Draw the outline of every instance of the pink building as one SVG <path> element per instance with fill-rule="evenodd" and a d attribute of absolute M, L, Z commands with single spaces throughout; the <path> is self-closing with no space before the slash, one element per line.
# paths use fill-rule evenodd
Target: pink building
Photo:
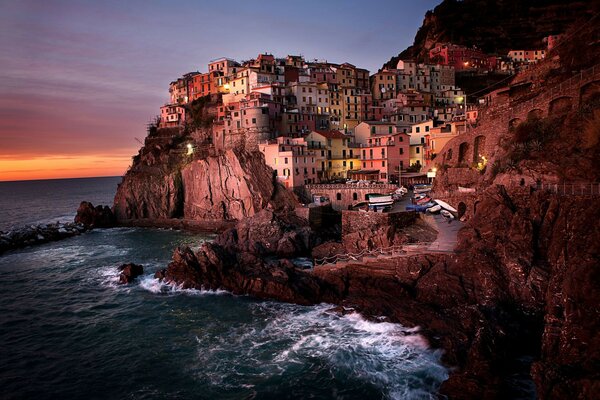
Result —
<path fill-rule="evenodd" d="M 324 173 L 321 169 L 323 164 L 323 158 L 314 150 L 308 148 L 306 140 L 303 138 L 279 137 L 277 139 L 265 142 L 259 144 L 259 150 L 264 154 L 266 164 L 270 166 L 275 172 L 278 180 L 287 188 L 292 188 L 301 186 L 307 184 L 318 182 L 318 175 Z"/>
<path fill-rule="evenodd" d="M 375 176 L 377 172 L 378 181 L 389 182 L 398 182 L 400 171 L 409 166 L 409 156 L 410 136 L 405 133 L 394 133 L 392 134 L 373 134 L 367 139 L 365 144 L 360 144 L 358 149 L 360 157 L 361 166 L 361 170 L 351 172 L 356 179 L 362 176 Z"/>
<path fill-rule="evenodd" d="M 168 104 L 160 107 L 160 123 L 159 127 L 163 128 L 172 127 L 176 127 L 181 126 L 185 123 L 186 119 L 186 115 L 185 108 L 177 104 Z"/>

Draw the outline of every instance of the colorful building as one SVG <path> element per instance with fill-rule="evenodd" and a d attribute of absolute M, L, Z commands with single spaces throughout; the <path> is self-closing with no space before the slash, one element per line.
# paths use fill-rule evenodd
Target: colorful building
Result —
<path fill-rule="evenodd" d="M 544 59 L 546 54 L 546 50 L 540 49 L 542 50 L 512 50 L 508 52 L 508 58 L 516 62 L 525 62 L 532 63 Z"/>
<path fill-rule="evenodd" d="M 322 158 L 316 151 L 309 148 L 304 138 L 279 137 L 275 139 L 260 143 L 258 147 L 260 152 L 264 154 L 266 164 L 270 166 L 275 172 L 278 180 L 287 188 L 295 188 L 304 185 L 319 182 L 318 176 L 323 175 L 323 171 L 319 168 L 323 168 Z"/>
<path fill-rule="evenodd" d="M 353 171 L 350 175 L 360 179 L 362 176 L 377 176 L 378 181 L 395 183 L 399 181 L 400 172 L 408 166 L 409 160 L 409 152 L 410 136 L 405 133 L 400 132 L 389 134 L 372 134 L 362 143 L 357 143 L 357 149 L 360 153 L 361 169 L 357 171 Z"/>
<path fill-rule="evenodd" d="M 319 177 L 323 180 L 346 178 L 350 170 L 360 169 L 360 162 L 359 158 L 351 144 L 352 137 L 341 132 L 333 130 L 325 131 L 315 131 L 309 133 L 305 138 L 309 148 L 318 152 L 323 159 L 321 169 L 325 171 L 323 176 Z"/>
<path fill-rule="evenodd" d="M 186 118 L 186 111 L 184 107 L 178 104 L 168 104 L 160 107 L 160 120 L 159 127 L 164 128 L 175 127 L 179 127 L 185 124 Z"/>
<path fill-rule="evenodd" d="M 470 48 L 450 43 L 438 43 L 429 51 L 429 59 L 434 63 L 442 65 L 454 67 L 457 71 L 470 69 L 485 70 L 494 70 L 496 66 L 495 57 L 491 57 L 475 47 Z"/>

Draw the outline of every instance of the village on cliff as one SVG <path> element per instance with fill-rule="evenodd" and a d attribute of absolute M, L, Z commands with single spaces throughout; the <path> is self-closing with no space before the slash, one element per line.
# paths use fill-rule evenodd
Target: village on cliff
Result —
<path fill-rule="evenodd" d="M 385 68 L 372 75 L 366 70 L 347 63 L 337 64 L 321 60 L 307 61 L 301 56 L 289 55 L 285 58 L 277 58 L 270 54 L 259 54 L 256 59 L 239 62 L 226 58 L 215 59 L 208 64 L 208 73 L 190 72 L 169 84 L 170 102 L 162 107 L 156 122 L 159 128 L 182 128 L 191 123 L 190 106 L 199 101 L 210 101 L 217 104 L 216 115 L 212 115 L 209 124 L 211 145 L 220 150 L 241 146 L 250 151 L 260 150 L 282 184 L 290 189 L 312 184 L 358 182 L 407 185 L 431 182 L 438 166 L 443 164 L 436 155 L 453 138 L 477 125 L 479 108 L 491 104 L 501 95 L 502 89 L 477 98 L 477 93 L 466 94 L 456 83 L 456 75 L 479 76 L 491 73 L 509 76 L 526 69 L 543 58 L 560 37 L 550 36 L 544 39 L 547 49 L 514 50 L 501 57 L 486 54 L 480 50 L 448 43 L 438 44 L 430 50 L 428 63 L 400 60 L 394 69 Z M 475 144 L 472 158 L 458 153 L 459 162 L 482 170 L 487 162 L 482 143 Z"/>

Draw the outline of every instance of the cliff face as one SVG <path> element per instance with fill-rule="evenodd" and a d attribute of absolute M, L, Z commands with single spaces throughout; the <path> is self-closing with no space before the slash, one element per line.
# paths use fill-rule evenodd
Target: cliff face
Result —
<path fill-rule="evenodd" d="M 469 46 L 475 46 L 490 54 L 504 55 L 511 49 L 544 48 L 542 38 L 549 35 L 563 33 L 575 20 L 588 18 L 592 14 L 591 7 L 593 0 L 534 0 L 512 1 L 482 0 L 445 0 L 432 11 L 428 11 L 412 45 L 397 56 L 391 58 L 384 66 L 394 68 L 399 59 L 415 59 L 419 61 L 427 60 L 429 50 L 438 42 L 449 42 Z"/>
<path fill-rule="evenodd" d="M 242 152 L 236 153 L 231 149 L 221 155 L 193 161 L 182 169 L 183 201 L 183 215 L 185 219 L 200 220 L 214 219 L 231 220 L 239 220 L 253 215 L 257 212 L 269 206 L 279 206 L 286 203 L 293 204 L 293 198 L 285 192 L 278 193 L 278 197 L 285 197 L 279 201 L 275 201 L 277 186 L 274 182 L 273 171 L 265 165 L 264 160 L 260 154 L 253 154 Z"/>
<path fill-rule="evenodd" d="M 210 144 L 210 130 L 201 128 L 190 132 L 178 129 L 158 129 L 150 134 L 119 187 L 115 196 L 113 210 L 118 222 L 122 223 L 145 219 L 150 220 L 182 219 L 186 221 L 218 222 L 239 220 L 253 215 L 264 208 L 279 209 L 296 206 L 297 202 L 293 195 L 276 182 L 272 169 L 266 165 L 262 153 L 237 149 L 217 151 Z"/>

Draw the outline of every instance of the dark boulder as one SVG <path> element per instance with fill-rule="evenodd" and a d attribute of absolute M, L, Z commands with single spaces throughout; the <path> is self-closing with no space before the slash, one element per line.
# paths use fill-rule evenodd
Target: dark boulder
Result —
<path fill-rule="evenodd" d="M 119 284 L 129 284 L 139 276 L 143 274 L 143 266 L 132 263 L 122 265 L 118 268 L 120 272 L 119 279 Z"/>
<path fill-rule="evenodd" d="M 86 201 L 82 201 L 77 211 L 77 214 L 74 221 L 87 227 L 92 228 L 107 228 L 115 226 L 116 221 L 111 209 L 107 206 L 103 206 L 99 205 L 94 207 L 92 203 Z"/>

